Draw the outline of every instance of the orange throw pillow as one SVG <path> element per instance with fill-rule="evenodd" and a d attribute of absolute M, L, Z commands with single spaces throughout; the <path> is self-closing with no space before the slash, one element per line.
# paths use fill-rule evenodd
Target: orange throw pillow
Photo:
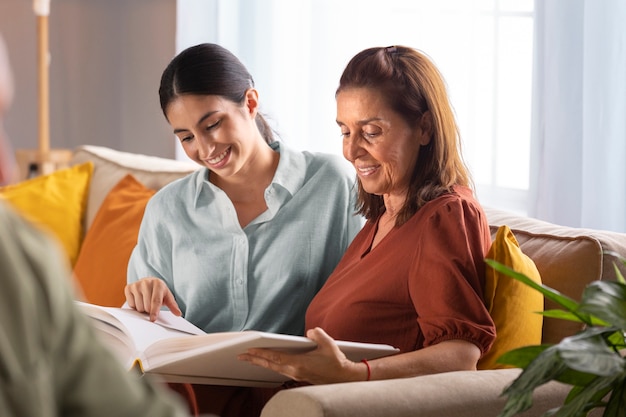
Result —
<path fill-rule="evenodd" d="M 125 302 L 124 289 L 127 277 L 127 265 L 133 249 L 137 242 L 137 238 L 140 225 L 147 202 L 154 195 L 155 191 L 146 187 L 129 174 L 117 183 L 104 199 L 84 239 L 74 270 L 74 274 L 81 288 L 84 297 L 87 302 L 98 305 L 119 307 Z"/>

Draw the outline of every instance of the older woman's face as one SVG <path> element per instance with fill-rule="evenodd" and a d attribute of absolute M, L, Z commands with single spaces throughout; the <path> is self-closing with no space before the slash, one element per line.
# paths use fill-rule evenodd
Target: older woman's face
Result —
<path fill-rule="evenodd" d="M 367 88 L 351 88 L 338 93 L 336 98 L 337 104 L 337 120 L 343 139 L 343 153 L 345 158 L 353 164 L 364 190 L 369 193 L 378 195 L 389 194 L 405 194 L 409 184 L 411 174 L 416 163 L 419 150 L 425 139 L 420 127 L 408 125 L 403 118 L 391 109 L 381 93 L 376 90 Z"/>

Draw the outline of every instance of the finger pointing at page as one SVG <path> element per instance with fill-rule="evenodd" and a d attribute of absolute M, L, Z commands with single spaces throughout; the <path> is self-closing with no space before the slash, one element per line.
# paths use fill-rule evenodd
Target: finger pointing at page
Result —
<path fill-rule="evenodd" d="M 151 321 L 155 321 L 162 306 L 164 305 L 170 309 L 172 313 L 178 316 L 182 314 L 177 304 L 173 295 L 165 283 L 161 279 L 154 277 L 149 277 L 140 280 L 125 287 L 125 295 L 129 306 L 137 311 L 145 313 L 149 313 Z"/>

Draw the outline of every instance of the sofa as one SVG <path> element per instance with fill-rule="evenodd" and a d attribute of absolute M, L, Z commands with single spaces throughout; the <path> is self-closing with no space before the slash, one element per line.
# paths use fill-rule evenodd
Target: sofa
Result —
<path fill-rule="evenodd" d="M 483 417 L 498 416 L 507 399 L 500 394 L 519 374 L 521 370 L 508 368 L 491 370 L 463 371 L 384 381 L 356 382 L 338 384 L 302 387 L 280 392 L 266 404 L 261 417 L 285 417 L 289 416 L 310 417 Z M 626 234 L 597 230 L 565 227 L 489 207 L 484 207 L 493 237 L 500 226 L 509 225 L 522 249 L 535 263 L 544 284 L 578 300 L 587 284 L 595 280 L 612 280 L 616 279 L 615 266 L 625 275 L 626 271 L 621 259 L 626 258 Z M 533 396 L 533 407 L 519 416 L 531 417 L 541 417 L 546 411 L 563 404 L 571 386 L 552 381 L 536 389 Z M 542 343 L 555 343 L 581 329 L 578 324 L 557 319 L 543 318 Z M 589 416 L 600 416 L 602 409 L 595 409 Z M 557 308 L 550 301 L 546 301 L 545 309 Z"/>
<path fill-rule="evenodd" d="M 81 296 L 91 302 L 116 305 L 117 299 L 98 299 L 104 294 L 108 297 L 117 292 L 124 279 L 114 283 L 115 291 L 103 288 L 124 267 L 147 199 L 162 186 L 199 168 L 190 161 L 180 161 L 118 151 L 109 148 L 85 145 L 74 149 L 71 166 L 89 166 L 88 183 L 84 190 L 81 216 L 81 246 L 72 264 L 76 272 L 82 268 L 88 273 L 76 277 Z M 427 376 L 381 381 L 357 382 L 295 388 L 279 392 L 265 406 L 261 417 L 274 417 L 421 416 L 480 417 L 497 416 L 506 401 L 501 391 L 519 375 L 520 369 L 506 368 L 486 370 L 453 372 Z M 490 207 L 484 207 L 493 236 L 501 225 L 509 226 L 524 253 L 534 261 L 543 283 L 577 300 L 588 283 L 595 280 L 615 280 L 615 264 L 626 274 L 626 270 L 619 260 L 626 257 L 626 234 L 597 230 L 564 227 Z M 549 409 L 562 403 L 570 387 L 557 382 L 549 382 L 535 391 L 533 407 L 523 416 L 539 416 Z M 577 324 L 544 317 L 541 339 L 545 343 L 554 343 L 581 329 Z M 114 254 L 100 257 L 107 239 L 117 239 L 125 235 L 127 241 L 115 244 Z M 112 201 L 110 195 L 125 181 L 133 180 L 132 186 L 124 188 Z M 105 204 L 111 211 L 107 217 L 103 213 Z M 125 217 L 133 213 L 132 224 Z M 545 308 L 555 308 L 546 301 Z M 114 270 L 114 262 L 121 264 Z M 118 259 L 113 258 L 123 252 Z"/>

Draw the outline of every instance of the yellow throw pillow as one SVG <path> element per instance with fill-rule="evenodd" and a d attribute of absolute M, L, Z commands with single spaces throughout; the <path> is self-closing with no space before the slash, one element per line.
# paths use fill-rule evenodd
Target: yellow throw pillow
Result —
<path fill-rule="evenodd" d="M 87 162 L 78 165 L 0 188 L 0 196 L 10 203 L 27 219 L 57 237 L 68 256 L 69 263 L 73 266 L 78 255 L 83 236 L 83 221 L 90 181 L 93 171 L 93 162 Z"/>
<path fill-rule="evenodd" d="M 83 295 L 87 302 L 100 305 L 119 307 L 125 302 L 124 289 L 126 284 L 127 266 L 132 251 L 137 242 L 138 233 L 146 204 L 155 191 L 146 187 L 135 179 L 132 175 L 128 174 L 119 181 L 106 196 L 94 218 L 93 222 L 86 235 L 74 269 L 74 275 L 80 285 Z"/>
<path fill-rule="evenodd" d="M 479 360 L 478 369 L 491 369 L 504 368 L 509 366 L 496 363 L 497 359 L 503 354 L 509 351 L 524 346 L 541 344 L 543 317 L 540 313 L 544 308 L 544 302 L 543 295 L 538 291 L 504 274 L 499 273 L 487 265 L 485 288 L 485 302 L 496 326 L 497 337 L 490 351 Z M 541 277 L 533 260 L 523 253 L 513 233 L 508 226 L 504 225 L 497 230 L 496 236 L 486 257 L 505 265 L 514 270 L 527 276 L 537 283 L 541 283 Z"/>

